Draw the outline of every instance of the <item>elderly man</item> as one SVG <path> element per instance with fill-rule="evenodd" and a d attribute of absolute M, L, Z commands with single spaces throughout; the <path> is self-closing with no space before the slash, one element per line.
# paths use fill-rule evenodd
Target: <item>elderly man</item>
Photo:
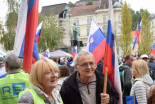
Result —
<path fill-rule="evenodd" d="M 29 75 L 21 71 L 21 66 L 22 62 L 21 61 L 18 57 L 13 54 L 13 51 L 10 51 L 6 56 L 5 61 L 5 65 L 6 71 L 8 75 L 4 78 L 0 79 L 0 104 L 17 104 L 19 96 L 18 98 L 18 96 L 19 92 L 23 91 L 25 88 L 29 87 L 30 83 L 29 82 Z"/>
<path fill-rule="evenodd" d="M 118 95 L 118 94 L 111 84 L 109 80 L 107 82 L 107 94 L 103 94 L 104 76 L 103 74 L 95 70 L 95 63 L 93 55 L 90 53 L 85 51 L 81 51 L 79 54 L 78 53 L 74 59 L 74 66 L 76 70 L 76 71 L 65 80 L 62 86 L 60 93 L 62 97 L 64 104 L 118 104 L 117 102 L 119 98 Z"/>

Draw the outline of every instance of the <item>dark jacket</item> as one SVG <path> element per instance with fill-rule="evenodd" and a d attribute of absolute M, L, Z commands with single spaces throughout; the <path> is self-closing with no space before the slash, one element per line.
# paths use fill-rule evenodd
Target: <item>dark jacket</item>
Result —
<path fill-rule="evenodd" d="M 100 71 L 102 74 L 103 68 L 103 62 L 101 62 L 97 64 L 96 70 Z"/>
<path fill-rule="evenodd" d="M 123 95 L 123 104 L 127 104 L 125 103 L 126 97 L 126 96 L 130 96 L 131 86 L 132 88 L 132 83 L 131 83 L 132 81 L 132 77 L 131 68 L 128 66 L 124 64 L 123 65 L 119 67 L 119 71 L 123 71 L 124 69 L 124 80 L 125 84 L 124 85 L 121 79 L 121 84 Z M 123 90 L 124 90 L 124 91 L 123 92 Z"/>
<path fill-rule="evenodd" d="M 65 80 L 62 86 L 60 93 L 63 100 L 64 104 L 83 104 L 82 101 L 82 99 L 79 91 L 78 84 L 76 79 L 77 73 L 77 71 L 75 72 L 69 77 Z M 100 93 L 104 92 L 103 91 L 104 79 L 104 75 L 101 73 L 97 71 L 95 71 L 96 77 L 96 101 L 97 103 L 95 104 L 101 104 L 101 100 Z M 109 94 L 110 98 L 110 103 L 108 104 L 117 104 L 117 102 L 119 98 L 117 91 L 114 89 L 109 80 L 107 82 L 107 94 Z"/>
<path fill-rule="evenodd" d="M 153 80 L 155 80 L 155 63 L 150 61 L 149 60 L 148 64 L 150 75 Z"/>
<path fill-rule="evenodd" d="M 155 63 L 150 61 L 148 63 L 148 67 L 155 71 Z"/>

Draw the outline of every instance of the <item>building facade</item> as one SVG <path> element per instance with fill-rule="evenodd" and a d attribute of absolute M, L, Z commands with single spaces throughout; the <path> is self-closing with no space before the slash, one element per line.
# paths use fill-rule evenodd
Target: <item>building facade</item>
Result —
<path fill-rule="evenodd" d="M 59 17 L 65 32 L 64 37 L 62 41 L 64 43 L 60 46 L 63 48 L 63 47 L 67 48 L 67 47 L 71 49 L 71 38 L 73 34 L 73 24 L 75 23 L 79 33 L 78 40 L 78 41 L 82 41 L 84 46 L 83 48 L 86 48 L 91 22 L 93 18 L 106 36 L 107 30 L 109 12 L 108 14 L 109 10 L 108 8 L 109 4 L 108 0 L 93 0 L 94 4 L 92 5 L 79 5 L 80 3 L 89 1 L 91 0 L 81 0 L 77 2 L 78 6 L 70 8 L 67 4 L 60 4 L 48 6 L 43 7 L 41 13 L 46 14 L 50 13 L 49 11 L 52 9 L 57 17 Z M 121 18 L 122 4 L 116 0 L 113 0 L 114 14 L 114 18 L 115 26 L 116 36 L 120 36 L 121 32 Z M 63 12 L 67 7 L 68 11 L 65 18 L 62 18 L 62 16 Z M 59 13 L 58 11 L 59 9 Z"/>
<path fill-rule="evenodd" d="M 61 4 L 60 4 L 45 6 L 43 7 L 41 13 L 45 15 L 47 15 L 51 13 L 52 11 L 56 17 L 57 18 L 59 18 L 59 22 L 60 26 L 62 26 L 64 30 L 63 39 L 62 37 L 61 43 L 59 47 L 56 48 L 59 49 L 63 50 L 67 52 L 70 51 L 71 46 L 70 39 L 71 38 L 70 31 L 69 20 L 66 16 L 70 9 L 71 8 L 67 5 L 69 4 L 63 3 Z"/>
<path fill-rule="evenodd" d="M 90 29 L 91 21 L 93 19 L 95 20 L 97 24 L 101 29 L 106 36 L 107 30 L 108 20 L 109 16 L 108 2 L 108 0 L 103 0 L 103 5 L 98 4 L 90 5 L 79 6 L 71 8 L 71 10 L 68 15 L 68 16 L 70 20 L 70 26 L 71 34 L 73 34 L 72 31 L 73 24 L 76 23 L 76 26 L 80 34 L 78 40 L 83 42 L 84 46 L 83 48 L 85 48 L 87 44 L 88 37 Z M 121 34 L 121 15 L 122 7 L 121 3 L 117 2 L 115 2 L 113 3 L 114 11 L 114 18 L 115 26 L 116 36 L 120 36 Z"/>
<path fill-rule="evenodd" d="M 155 14 L 151 14 L 151 16 L 149 18 L 151 22 L 151 30 L 150 31 L 152 35 L 152 40 L 154 44 L 155 42 Z"/>

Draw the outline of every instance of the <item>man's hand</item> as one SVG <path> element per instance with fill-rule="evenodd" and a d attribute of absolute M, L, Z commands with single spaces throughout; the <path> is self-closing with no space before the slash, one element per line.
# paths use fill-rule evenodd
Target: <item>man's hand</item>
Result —
<path fill-rule="evenodd" d="M 109 100 L 110 102 L 109 98 L 110 100 L 109 95 L 110 94 L 105 94 L 101 93 L 100 95 L 101 97 L 101 104 L 109 104 Z"/>

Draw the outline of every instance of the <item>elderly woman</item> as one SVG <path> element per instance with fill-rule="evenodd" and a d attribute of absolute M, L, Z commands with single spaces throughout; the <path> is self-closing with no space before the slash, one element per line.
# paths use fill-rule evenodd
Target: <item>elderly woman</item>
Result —
<path fill-rule="evenodd" d="M 21 94 L 20 100 L 19 100 L 18 104 L 22 103 L 31 104 L 63 104 L 63 103 L 60 96 L 58 91 L 55 89 L 54 89 L 57 85 L 58 78 L 59 74 L 59 70 L 55 62 L 46 58 L 44 58 L 34 63 L 34 64 L 31 69 L 30 77 L 30 81 L 32 85 L 32 86 Z"/>
<path fill-rule="evenodd" d="M 132 74 L 135 78 L 134 82 L 132 86 L 132 88 L 130 94 L 130 95 L 134 96 L 135 94 L 138 104 L 147 104 L 147 97 L 149 93 L 150 88 L 153 83 L 153 81 L 149 74 L 149 70 L 147 64 L 144 60 L 140 59 L 141 60 L 137 60 L 133 62 L 132 67 Z"/>

